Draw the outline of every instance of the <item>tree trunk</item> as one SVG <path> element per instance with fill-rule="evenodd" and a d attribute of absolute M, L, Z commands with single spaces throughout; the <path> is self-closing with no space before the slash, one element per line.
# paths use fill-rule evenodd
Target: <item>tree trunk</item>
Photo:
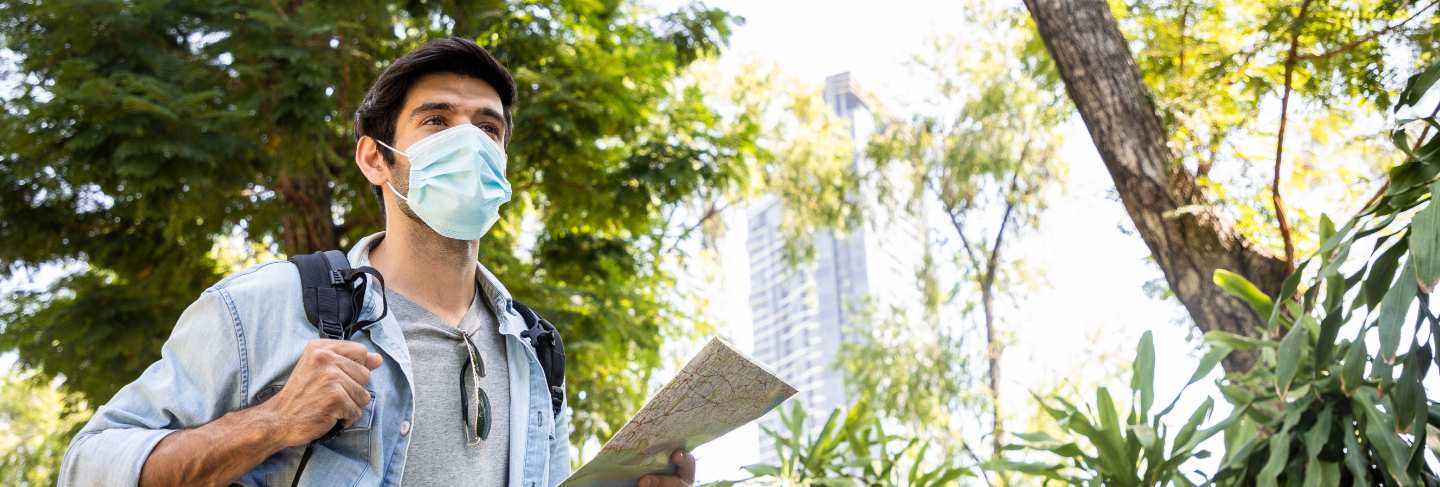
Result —
<path fill-rule="evenodd" d="M 1244 238 L 1211 206 L 1193 179 L 1171 152 L 1150 94 L 1105 0 L 1024 0 L 1050 54 L 1116 186 L 1126 210 L 1179 300 L 1202 331 L 1221 330 L 1248 336 L 1261 336 L 1264 321 L 1239 300 L 1228 295 L 1211 282 L 1215 269 L 1226 269 L 1247 277 L 1266 293 L 1275 296 L 1288 272 L 1287 264 Z M 1246 371 L 1255 361 L 1255 355 L 1234 353 L 1223 364 L 1228 371 Z"/>
<path fill-rule="evenodd" d="M 277 191 L 285 205 L 284 215 L 282 219 L 283 231 L 282 242 L 283 250 L 289 255 L 296 255 L 323 250 L 339 249 L 339 236 L 332 216 L 333 192 L 329 178 L 319 174 L 302 176 L 292 175 L 284 175 L 277 178 Z"/>
<path fill-rule="evenodd" d="M 982 301 L 987 349 L 988 369 L 987 378 L 990 388 L 989 392 L 992 402 L 992 445 L 994 458 L 998 459 L 1002 458 L 1004 443 L 1004 432 L 1000 396 L 1000 361 L 1002 353 L 995 329 L 993 303 L 993 294 L 991 290 L 991 285 L 986 285 L 982 291 Z"/>

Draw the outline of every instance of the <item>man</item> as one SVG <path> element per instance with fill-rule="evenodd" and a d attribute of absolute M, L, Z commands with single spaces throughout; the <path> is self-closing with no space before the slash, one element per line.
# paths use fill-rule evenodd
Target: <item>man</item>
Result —
<path fill-rule="evenodd" d="M 348 341 L 321 340 L 304 313 L 298 271 L 289 261 L 268 262 L 230 275 L 208 289 L 182 314 L 158 361 L 104 405 L 73 440 L 62 466 L 60 485 L 292 485 L 461 485 L 549 487 L 568 476 L 570 408 L 565 403 L 555 415 L 542 369 L 506 288 L 476 260 L 479 240 L 498 219 L 498 208 L 512 196 L 504 175 L 516 87 L 510 73 L 484 49 L 467 39 L 434 40 L 397 60 L 381 73 L 356 112 L 356 163 L 374 188 L 385 211 L 385 230 L 360 240 L 347 254 L 352 267 L 371 266 L 384 275 L 386 287 L 368 286 L 360 316 L 381 321 Z M 675 451 L 675 475 L 642 477 L 641 486 L 684 486 L 693 482 L 695 462 L 687 452 Z M 302 463 L 306 445 L 330 431 L 339 422 L 344 428 Z"/>

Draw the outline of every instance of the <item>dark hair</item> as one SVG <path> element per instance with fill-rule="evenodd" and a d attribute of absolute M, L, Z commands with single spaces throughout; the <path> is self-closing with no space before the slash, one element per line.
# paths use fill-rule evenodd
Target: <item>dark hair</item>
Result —
<path fill-rule="evenodd" d="M 382 71 L 366 93 L 355 115 L 357 138 L 368 136 L 393 145 L 398 119 L 410 87 L 422 76 L 437 73 L 453 73 L 477 78 L 493 86 L 501 100 L 506 128 L 503 141 L 507 146 L 512 132 L 512 117 L 516 86 L 511 73 L 493 55 L 471 40 L 457 37 L 451 37 L 430 41 L 396 60 Z M 377 147 L 387 164 L 393 165 L 395 161 L 391 151 L 381 146 Z M 378 200 L 384 211 L 382 192 L 379 186 L 372 186 Z"/>

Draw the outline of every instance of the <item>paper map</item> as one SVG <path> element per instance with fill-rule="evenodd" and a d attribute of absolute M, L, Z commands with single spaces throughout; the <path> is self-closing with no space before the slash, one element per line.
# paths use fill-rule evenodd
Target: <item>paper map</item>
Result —
<path fill-rule="evenodd" d="M 560 487 L 604 487 L 635 486 L 640 476 L 651 473 L 665 473 L 670 471 L 669 454 L 681 446 L 691 451 L 699 446 L 762 416 L 796 393 L 795 388 L 781 380 L 767 367 L 738 352 L 726 341 L 714 337 L 671 381 L 662 388 L 604 445 L 599 453 L 562 483 Z"/>

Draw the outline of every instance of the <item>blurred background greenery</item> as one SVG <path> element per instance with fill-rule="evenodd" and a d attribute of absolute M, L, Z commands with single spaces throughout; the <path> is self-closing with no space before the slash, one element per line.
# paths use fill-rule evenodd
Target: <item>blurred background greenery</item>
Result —
<path fill-rule="evenodd" d="M 70 434 L 101 404 L 154 360 L 178 313 L 204 288 L 231 271 L 286 255 L 347 246 L 381 226 L 372 193 L 352 164 L 354 105 L 384 64 L 428 39 L 452 34 L 478 40 L 511 68 L 520 87 L 508 175 L 517 196 L 482 243 L 481 257 L 517 296 L 560 325 L 565 336 L 578 463 L 617 430 L 670 368 L 666 352 L 728 328 L 703 279 L 727 264 L 718 250 L 730 216 L 765 197 L 784 202 L 788 262 L 800 267 L 815 254 L 808 238 L 819 230 L 844 234 L 907 212 L 937 221 L 913 284 L 922 301 L 908 310 L 872 309 L 830 361 L 854 392 L 853 406 L 834 413 L 793 408 L 758 440 L 775 444 L 775 458 L 709 479 L 787 485 L 1112 484 L 1429 483 L 1440 463 L 1426 443 L 1440 418 L 1426 390 L 1437 324 L 1430 306 L 1440 234 L 1430 200 L 1440 164 L 1435 112 L 1437 2 L 1397 0 L 1314 1 L 1228 0 L 963 2 L 921 50 L 894 52 L 919 90 L 872 91 L 875 133 L 859 147 L 822 97 L 818 79 L 797 79 L 784 64 L 720 62 L 747 21 L 723 5 L 608 0 L 383 2 L 5 1 L 0 1 L 0 207 L 0 350 L 8 367 L 0 389 L 0 483 L 50 485 Z M 1189 330 L 1192 339 L 1159 343 L 1147 332 L 1129 372 L 1103 342 L 1067 346 L 1106 370 L 1014 390 L 1006 346 L 1060 324 L 1025 322 L 1048 270 L 1024 258 L 1047 231 L 1047 212 L 1064 198 L 1076 139 L 1099 156 L 1127 221 L 1119 231 L 1148 249 L 1153 282 L 1109 293 L 1170 303 L 1178 318 L 1143 326 Z M 1200 370 L 1174 373 L 1181 419 L 1156 406 L 1156 349 L 1194 357 Z M 906 4 L 903 18 L 928 18 L 927 6 Z M 871 32 L 868 42 L 886 46 L 890 26 Z M 785 22 L 826 22 L 824 14 Z"/>

